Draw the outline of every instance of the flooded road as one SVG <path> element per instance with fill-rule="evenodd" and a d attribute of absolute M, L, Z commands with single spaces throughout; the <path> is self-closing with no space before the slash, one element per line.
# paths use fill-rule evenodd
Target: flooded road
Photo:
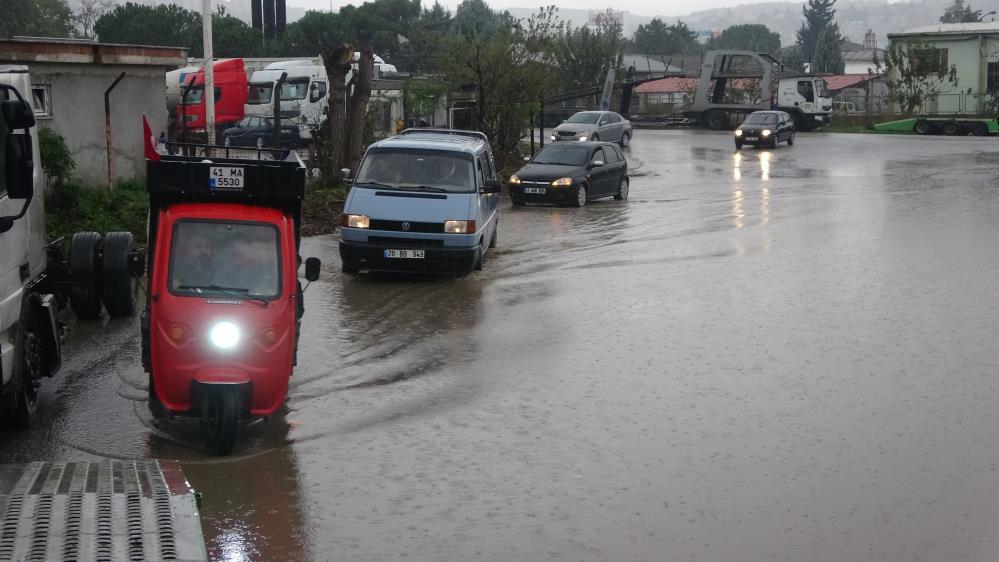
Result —
<path fill-rule="evenodd" d="M 192 484 L 204 494 L 203 523 L 214 560 L 866 560 L 991 560 L 999 550 L 999 294 L 999 165 L 996 140 L 802 134 L 795 147 L 734 153 L 729 135 L 680 131 L 638 131 L 627 154 L 634 174 L 629 202 L 594 202 L 581 209 L 503 206 L 498 251 L 489 255 L 484 270 L 461 280 L 340 275 L 335 236 L 305 239 L 302 254 L 324 259 L 324 276 L 306 291 L 305 330 L 285 414 L 247 429 L 231 458 L 202 455 L 196 426 L 153 424 L 146 408 L 137 321 L 76 325 L 64 373 L 44 386 L 41 415 L 31 432 L 2 434 L 6 462 L 148 457 L 179 458 Z"/>

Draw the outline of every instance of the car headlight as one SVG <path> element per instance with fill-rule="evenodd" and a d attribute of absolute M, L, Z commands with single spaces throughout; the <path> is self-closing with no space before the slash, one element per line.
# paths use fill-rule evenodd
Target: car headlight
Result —
<path fill-rule="evenodd" d="M 557 139 L 556 135 L 552 134 L 554 135 L 550 135 L 550 140 L 554 141 L 558 140 Z"/>
<path fill-rule="evenodd" d="M 766 137 L 770 135 L 771 134 L 771 130 L 767 129 L 764 129 L 761 134 L 764 137 Z"/>
<path fill-rule="evenodd" d="M 583 142 L 587 141 L 588 137 L 586 136 L 579 136 L 581 137 L 577 137 L 578 141 Z"/>
<path fill-rule="evenodd" d="M 741 129 L 736 129 L 734 134 L 738 137 L 741 136 L 742 136 L 743 133 Z"/>
<path fill-rule="evenodd" d="M 512 185 L 519 185 L 522 183 L 520 179 L 517 175 L 513 175 L 509 178 L 508 183 Z"/>
<path fill-rule="evenodd" d="M 230 349 L 237 345 L 240 339 L 240 330 L 234 323 L 227 321 L 220 321 L 210 328 L 209 337 L 212 344 L 221 349 Z"/>
<path fill-rule="evenodd" d="M 476 221 L 472 220 L 447 220 L 444 224 L 444 232 L 447 233 L 463 234 L 474 233 L 476 230 Z"/>
<path fill-rule="evenodd" d="M 551 181 L 551 185 L 555 187 L 566 186 L 571 186 L 573 182 L 572 178 L 568 177 L 564 177 Z"/>
<path fill-rule="evenodd" d="M 369 217 L 364 215 L 342 214 L 340 224 L 343 227 L 366 229 L 370 228 L 370 221 Z"/>

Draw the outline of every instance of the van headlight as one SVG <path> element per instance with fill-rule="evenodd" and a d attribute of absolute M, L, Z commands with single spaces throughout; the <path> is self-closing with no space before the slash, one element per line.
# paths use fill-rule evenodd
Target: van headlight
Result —
<path fill-rule="evenodd" d="M 447 220 L 444 224 L 444 233 L 464 234 L 473 233 L 476 231 L 476 221 L 472 220 Z"/>
<path fill-rule="evenodd" d="M 232 322 L 228 321 L 220 321 L 210 328 L 209 336 L 211 343 L 220 349 L 230 349 L 238 344 L 241 336 L 238 326 Z"/>
<path fill-rule="evenodd" d="M 571 186 L 573 182 L 572 178 L 568 177 L 564 177 L 551 181 L 551 185 L 555 187 Z"/>
<path fill-rule="evenodd" d="M 370 228 L 370 221 L 369 217 L 364 215 L 342 214 L 341 216 L 340 225 L 343 227 L 366 229 Z"/>

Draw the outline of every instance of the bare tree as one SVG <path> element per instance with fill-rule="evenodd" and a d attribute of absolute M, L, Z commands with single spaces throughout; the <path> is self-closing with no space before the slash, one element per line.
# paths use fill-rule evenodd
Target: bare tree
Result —
<path fill-rule="evenodd" d="M 357 75 L 354 81 L 353 93 L 350 98 L 349 119 L 347 130 L 349 136 L 345 167 L 356 170 L 360 162 L 363 149 L 363 143 L 364 123 L 372 87 L 374 60 L 373 51 L 369 46 L 361 51 Z"/>
<path fill-rule="evenodd" d="M 79 35 L 84 38 L 91 39 L 95 38 L 94 26 L 99 18 L 113 9 L 115 5 L 114 0 L 78 0 L 79 6 L 77 10 L 73 12 L 72 19 L 77 26 Z"/>
<path fill-rule="evenodd" d="M 893 42 L 880 61 L 876 54 L 874 61 L 877 74 L 885 78 L 889 91 L 889 100 L 898 105 L 903 115 L 911 115 L 918 109 L 924 109 L 926 101 L 946 91 L 956 90 L 958 81 L 956 65 L 947 65 L 946 51 L 924 42 L 905 43 L 901 42 Z"/>
<path fill-rule="evenodd" d="M 332 177 L 342 167 L 347 158 L 345 126 L 346 118 L 346 76 L 350 71 L 353 52 L 351 45 L 341 43 L 336 46 L 322 48 L 321 54 L 330 84 L 327 122 L 328 132 L 327 139 L 329 155 L 328 161 L 328 169 L 323 170 L 325 177 Z"/>

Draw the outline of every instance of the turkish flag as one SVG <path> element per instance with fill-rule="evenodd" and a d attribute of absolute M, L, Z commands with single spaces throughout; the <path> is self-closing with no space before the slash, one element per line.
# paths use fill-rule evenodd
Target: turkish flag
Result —
<path fill-rule="evenodd" d="M 152 131 L 145 114 L 143 113 L 142 118 L 144 142 L 144 152 L 146 160 L 159 161 L 160 159 L 160 155 L 156 149 L 156 143 Z"/>

